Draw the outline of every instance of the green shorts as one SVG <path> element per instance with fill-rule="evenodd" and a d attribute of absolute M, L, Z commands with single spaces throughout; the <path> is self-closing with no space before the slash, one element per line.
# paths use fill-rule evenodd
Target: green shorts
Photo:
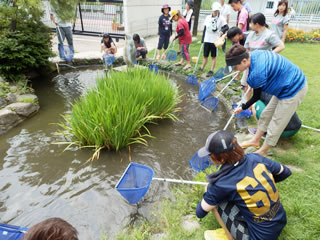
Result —
<path fill-rule="evenodd" d="M 266 105 L 260 100 L 258 100 L 255 104 L 256 116 L 258 120 L 259 120 L 262 113 Z M 294 135 L 299 131 L 297 130 L 286 130 L 281 134 L 280 138 L 285 138 L 290 137 Z"/>

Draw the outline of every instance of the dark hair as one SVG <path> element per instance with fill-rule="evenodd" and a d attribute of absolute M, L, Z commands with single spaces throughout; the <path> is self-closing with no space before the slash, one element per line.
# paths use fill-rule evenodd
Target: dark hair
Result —
<path fill-rule="evenodd" d="M 225 58 L 230 58 L 236 56 L 238 56 L 242 54 L 248 50 L 243 46 L 239 44 L 234 44 L 227 52 Z"/>
<path fill-rule="evenodd" d="M 43 221 L 33 226 L 25 233 L 23 238 L 21 239 L 24 240 L 78 240 L 77 231 L 73 226 L 64 220 L 60 218 L 50 218 L 48 219 Z"/>
<path fill-rule="evenodd" d="M 223 164 L 233 164 L 239 161 L 243 158 L 245 154 L 244 151 L 239 145 L 236 138 L 234 138 L 232 142 L 233 146 L 234 144 L 234 149 L 228 152 L 220 153 L 213 154 L 215 153 L 213 153 L 209 156 L 219 162 L 221 162 L 221 160 L 224 160 Z"/>
<path fill-rule="evenodd" d="M 233 27 L 228 30 L 227 35 L 228 39 L 230 39 L 230 40 L 238 34 L 240 34 L 241 36 L 242 32 L 241 29 L 237 27 Z"/>
<path fill-rule="evenodd" d="M 251 22 L 254 24 L 258 24 L 262 26 L 268 27 L 268 25 L 266 23 L 266 19 L 264 15 L 265 14 L 263 14 L 259 12 L 260 13 L 255 13 L 255 14 L 251 16 Z"/>
<path fill-rule="evenodd" d="M 134 34 L 133 36 L 133 40 L 137 42 L 139 45 L 140 43 L 140 36 L 138 34 Z"/>
<path fill-rule="evenodd" d="M 101 43 L 105 43 L 103 44 L 108 48 L 112 47 L 111 46 L 111 42 L 113 42 L 113 41 L 109 33 L 105 33 L 107 34 L 104 34 L 102 38 Z M 108 42 L 105 41 L 105 38 L 109 38 Z"/>
<path fill-rule="evenodd" d="M 240 2 L 242 4 L 241 0 L 229 0 L 228 4 Z"/>
<path fill-rule="evenodd" d="M 193 10 L 194 4 L 192 0 L 191 0 L 186 0 L 186 4 L 188 4 L 191 10 L 192 8 Z"/>
<path fill-rule="evenodd" d="M 286 0 L 283 0 L 279 1 L 277 8 L 277 9 L 274 14 L 274 16 L 275 16 L 279 15 L 279 11 L 278 7 L 283 4 L 285 4 L 286 7 L 284 12 L 283 16 L 287 16 L 286 15 L 288 11 L 288 2 Z"/>

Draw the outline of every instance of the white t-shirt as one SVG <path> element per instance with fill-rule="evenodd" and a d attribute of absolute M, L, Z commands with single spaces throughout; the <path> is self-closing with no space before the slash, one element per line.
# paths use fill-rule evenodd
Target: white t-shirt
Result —
<path fill-rule="evenodd" d="M 70 22 L 66 22 L 61 20 L 57 15 L 55 11 L 51 6 L 50 4 L 49 6 L 49 10 L 50 14 L 53 14 L 55 21 L 58 25 L 58 26 L 63 27 L 72 27 L 72 23 Z"/>
<path fill-rule="evenodd" d="M 204 40 L 204 42 L 207 42 L 212 43 L 220 36 L 219 33 L 221 31 L 221 27 L 227 24 L 226 21 L 226 20 L 223 16 L 219 15 L 215 17 L 212 16 L 212 14 L 210 15 L 208 15 L 205 20 L 204 25 L 206 28 Z"/>
<path fill-rule="evenodd" d="M 221 7 L 220 12 L 221 16 L 225 17 L 227 20 L 227 15 L 230 15 L 231 13 L 231 7 L 227 4 L 225 4 Z"/>

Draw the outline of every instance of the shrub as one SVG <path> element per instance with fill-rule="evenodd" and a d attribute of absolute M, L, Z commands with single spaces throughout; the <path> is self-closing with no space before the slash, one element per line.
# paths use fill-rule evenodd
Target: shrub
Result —
<path fill-rule="evenodd" d="M 320 40 L 320 29 L 316 31 L 312 34 L 312 39 L 319 40 Z"/>
<path fill-rule="evenodd" d="M 97 87 L 89 91 L 86 96 L 82 97 L 73 104 L 72 109 L 72 114 L 64 116 L 66 123 L 58 124 L 64 129 L 58 133 L 70 140 L 68 148 L 73 145 L 94 148 L 95 152 L 92 159 L 99 157 L 100 150 L 104 148 L 117 150 L 134 143 L 147 144 L 145 137 L 152 137 L 146 126 L 146 123 L 151 123 L 159 119 L 168 118 L 175 120 L 176 118 L 174 114 L 177 110 L 176 105 L 180 100 L 179 92 L 175 86 L 163 75 L 156 75 L 148 70 L 134 69 L 127 72 L 113 72 L 108 76 L 97 78 Z"/>
<path fill-rule="evenodd" d="M 49 65 L 48 57 L 53 56 L 51 49 L 51 30 L 41 22 L 42 11 L 36 7 L 40 3 L 36 0 L 28 0 L 26 1 L 21 1 L 27 4 L 30 3 L 29 7 L 22 5 L 15 5 L 11 6 L 4 4 L 0 4 L 0 61 L 0 73 L 6 80 L 20 80 L 26 72 L 30 72 L 34 70 L 39 70 Z M 21 2 L 17 0 L 17 4 Z"/>

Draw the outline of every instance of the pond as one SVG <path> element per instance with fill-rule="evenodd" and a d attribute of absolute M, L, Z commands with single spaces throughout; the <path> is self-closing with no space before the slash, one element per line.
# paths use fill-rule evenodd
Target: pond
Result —
<path fill-rule="evenodd" d="M 52 144 L 64 140 L 55 134 L 59 128 L 55 123 L 63 121 L 61 115 L 71 111 L 71 102 L 85 92 L 85 90 L 95 85 L 96 76 L 103 73 L 103 69 L 87 69 L 79 71 L 66 72 L 51 79 L 37 79 L 33 84 L 40 103 L 40 112 L 0 137 L 0 214 L 1 222 L 16 225 L 29 227 L 49 217 L 62 217 L 78 229 L 80 239 L 98 239 L 103 231 L 110 236 L 121 230 L 125 225 L 135 220 L 138 216 L 149 217 L 155 205 L 164 197 L 170 197 L 170 184 L 161 182 L 153 181 L 147 194 L 139 205 L 129 205 L 114 188 L 130 161 L 128 149 L 123 149 L 120 153 L 101 151 L 100 159 L 93 162 L 87 162 L 93 152 L 89 150 L 81 150 L 73 149 L 64 151 L 65 145 Z M 198 100 L 198 87 L 186 84 L 183 78 L 170 75 L 170 79 L 178 85 L 184 95 L 180 106 L 183 110 L 178 113 L 179 121 L 164 120 L 155 125 L 150 125 L 149 129 L 155 138 L 147 139 L 149 146 L 139 145 L 131 145 L 131 160 L 138 163 L 152 167 L 156 177 L 179 178 L 191 180 L 193 176 L 193 172 L 188 162 L 193 155 L 204 143 L 208 134 L 218 129 L 222 129 L 230 115 L 221 102 L 216 112 L 210 113 L 200 107 Z"/>

